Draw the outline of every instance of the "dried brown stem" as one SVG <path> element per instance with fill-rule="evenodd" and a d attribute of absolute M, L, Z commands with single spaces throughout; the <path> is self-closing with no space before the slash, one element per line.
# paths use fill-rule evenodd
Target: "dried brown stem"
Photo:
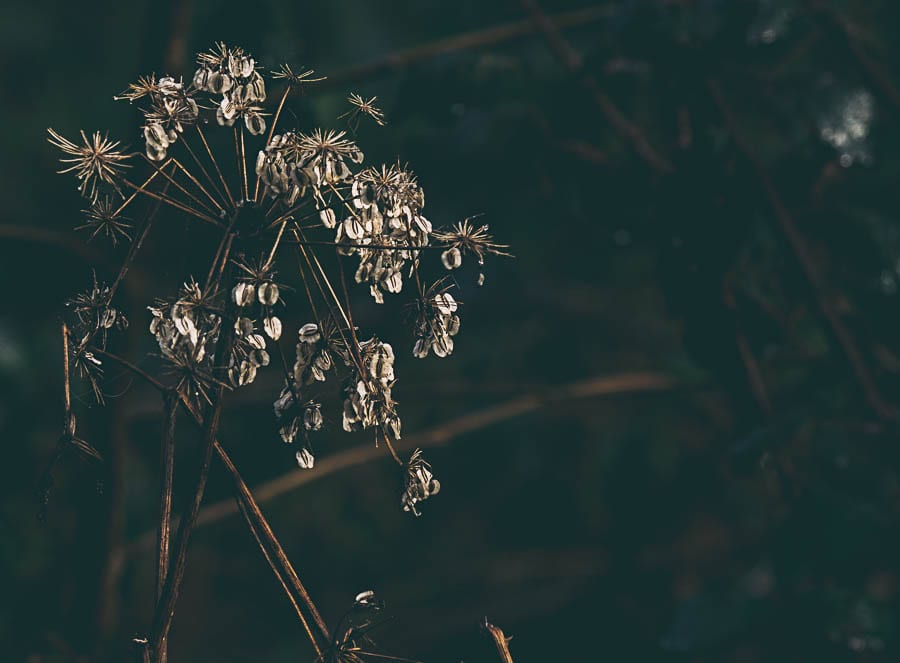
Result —
<path fill-rule="evenodd" d="M 444 55 L 498 44 L 534 34 L 538 29 L 531 20 L 520 20 L 485 29 L 464 33 L 427 43 L 420 46 L 393 52 L 367 63 L 346 68 L 330 75 L 324 84 L 345 83 L 369 78 L 389 71 L 401 69 L 410 65 Z M 607 19 L 614 16 L 618 10 L 614 4 L 608 4 L 553 15 L 552 19 L 558 28 L 567 28 L 585 25 Z"/>
<path fill-rule="evenodd" d="M 798 261 L 806 279 L 812 288 L 816 303 L 833 337 L 841 349 L 862 389 L 865 399 L 880 419 L 892 419 L 895 415 L 894 409 L 883 398 L 868 368 L 861 352 L 852 334 L 835 309 L 826 293 L 825 283 L 812 256 L 812 252 L 794 219 L 781 198 L 762 162 L 755 154 L 737 123 L 736 117 L 725 97 L 718 82 L 711 79 L 708 83 L 711 94 L 724 119 L 737 147 L 751 166 L 767 198 L 782 231 Z"/>
<path fill-rule="evenodd" d="M 206 151 L 214 167 L 232 208 L 235 206 L 235 201 L 219 166 L 218 162 L 215 158 L 210 148 L 206 138 L 199 123 L 196 128 Z"/>
<path fill-rule="evenodd" d="M 176 538 L 174 555 L 156 609 L 151 634 L 150 649 L 154 662 L 162 662 L 160 656 L 165 654 L 168 635 L 174 618 L 175 609 L 185 571 L 188 546 L 204 494 L 210 468 L 212 455 L 221 416 L 225 386 L 223 382 L 218 382 L 213 396 L 209 414 L 204 426 L 203 456 L 193 498 L 186 513 L 181 518 Z M 235 334 L 234 325 L 225 319 L 216 345 L 215 354 L 220 374 L 227 366 L 227 358 L 230 354 Z"/>
<path fill-rule="evenodd" d="M 509 648 L 509 643 L 512 638 L 506 636 L 500 628 L 490 623 L 485 616 L 482 625 L 482 629 L 491 637 L 496 647 L 498 653 L 503 663 L 514 663 Z"/>
<path fill-rule="evenodd" d="M 582 58 L 561 32 L 558 25 L 541 9 L 535 0 L 519 0 L 521 6 L 529 15 L 534 24 L 544 36 L 549 46 L 565 68 L 578 79 L 613 128 L 629 141 L 634 152 L 642 159 L 658 174 L 670 174 L 674 169 L 669 160 L 654 148 L 641 129 L 628 119 L 601 87 L 595 77 L 585 70 Z"/>
<path fill-rule="evenodd" d="M 175 432 L 178 401 L 177 394 L 173 391 L 167 391 L 164 396 L 163 427 L 160 450 L 162 474 L 161 473 L 157 552 L 156 601 L 160 600 L 169 564 L 169 557 L 171 526 L 171 517 L 173 496 Z"/>
<path fill-rule="evenodd" d="M 455 418 L 428 430 L 405 436 L 397 444 L 398 450 L 405 451 L 444 446 L 463 435 L 561 403 L 579 399 L 635 393 L 650 393 L 672 389 L 677 384 L 670 376 L 658 373 L 624 373 L 607 376 L 602 376 L 557 387 L 547 391 L 524 395 L 502 403 Z M 383 457 L 382 452 L 370 445 L 362 445 L 338 453 L 317 462 L 315 470 L 308 472 L 291 472 L 256 486 L 253 491 L 258 501 L 264 503 L 288 493 L 306 484 Z M 221 501 L 203 507 L 197 521 L 197 527 L 215 523 L 237 513 L 236 507 L 229 501 Z"/>

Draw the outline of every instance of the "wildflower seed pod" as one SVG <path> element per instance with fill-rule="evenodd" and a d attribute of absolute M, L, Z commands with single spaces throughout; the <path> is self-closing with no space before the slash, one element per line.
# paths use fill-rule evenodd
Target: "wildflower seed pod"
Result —
<path fill-rule="evenodd" d="M 354 600 L 354 603 L 360 605 L 370 605 L 373 601 L 375 595 L 373 590 L 368 590 L 357 594 Z"/>
<path fill-rule="evenodd" d="M 296 439 L 299 428 L 299 419 L 295 417 L 290 423 L 284 425 L 279 428 L 279 433 L 284 443 L 289 444 L 293 443 Z"/>
<path fill-rule="evenodd" d="M 211 73 L 208 67 L 202 66 L 196 70 L 193 79 L 193 85 L 199 90 L 207 90 Z"/>
<path fill-rule="evenodd" d="M 438 311 L 443 315 L 450 315 L 456 311 L 458 307 L 458 304 L 450 293 L 442 293 L 434 296 L 434 304 Z"/>
<path fill-rule="evenodd" d="M 270 338 L 275 341 L 279 340 L 282 333 L 282 324 L 279 318 L 275 316 L 270 316 L 265 318 L 264 317 L 263 325 L 265 333 Z"/>
<path fill-rule="evenodd" d="M 321 338 L 319 331 L 318 325 L 314 323 L 307 323 L 301 327 L 298 333 L 299 339 L 301 343 L 311 344 L 318 343 Z"/>
<path fill-rule="evenodd" d="M 447 333 L 451 336 L 455 336 L 458 332 L 460 328 L 460 319 L 458 315 L 452 315 L 449 319 L 447 323 Z"/>
<path fill-rule="evenodd" d="M 336 224 L 336 216 L 334 210 L 330 208 L 327 208 L 320 211 L 319 214 L 320 219 L 324 226 L 329 229 L 333 229 Z"/>
<path fill-rule="evenodd" d="M 255 286 L 251 283 L 240 282 L 233 289 L 233 298 L 237 307 L 244 307 L 249 305 L 253 302 L 255 294 Z"/>
<path fill-rule="evenodd" d="M 264 350 L 254 350 L 250 356 L 251 363 L 258 367 L 260 366 L 265 367 L 269 365 L 270 361 L 270 357 L 268 353 Z"/>
<path fill-rule="evenodd" d="M 426 338 L 418 338 L 415 342 L 413 349 L 413 356 L 420 359 L 428 356 L 431 345 L 431 342 Z"/>
<path fill-rule="evenodd" d="M 299 467 L 303 469 L 312 469 L 315 461 L 313 454 L 305 448 L 301 448 L 296 454 L 296 459 Z"/>
<path fill-rule="evenodd" d="M 245 125 L 248 131 L 253 135 L 261 135 L 266 130 L 266 124 L 265 120 L 261 114 L 254 112 L 248 112 L 244 117 Z"/>
<path fill-rule="evenodd" d="M 323 424 L 323 417 L 321 411 L 320 404 L 316 403 L 309 403 L 304 410 L 304 426 L 307 431 L 316 431 L 320 430 Z"/>
<path fill-rule="evenodd" d="M 452 270 L 460 267 L 462 262 L 462 255 L 458 247 L 453 247 L 441 253 L 441 259 L 444 266 L 447 270 Z"/>
<path fill-rule="evenodd" d="M 115 324 L 117 313 L 114 308 L 105 308 L 102 312 L 100 318 L 100 327 L 104 329 L 109 329 Z"/>
<path fill-rule="evenodd" d="M 253 349 L 260 350 L 264 350 L 266 346 L 266 342 L 264 337 L 262 335 L 253 333 L 254 334 L 249 334 L 246 338 L 247 342 Z"/>
<path fill-rule="evenodd" d="M 267 306 L 272 306 L 277 303 L 279 296 L 279 291 L 278 286 L 274 283 L 268 282 L 260 285 L 258 289 L 258 298 L 260 303 Z"/>
<path fill-rule="evenodd" d="M 239 317 L 235 322 L 235 332 L 238 338 L 244 338 L 254 333 L 254 325 L 252 319 L 245 317 Z"/>

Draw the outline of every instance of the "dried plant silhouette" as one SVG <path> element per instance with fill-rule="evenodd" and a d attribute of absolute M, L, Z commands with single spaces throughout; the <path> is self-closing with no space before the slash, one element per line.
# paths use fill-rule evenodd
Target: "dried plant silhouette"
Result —
<path fill-rule="evenodd" d="M 222 416 L 229 392 L 253 384 L 259 370 L 277 371 L 284 386 L 272 399 L 281 441 L 295 447 L 298 468 L 315 472 L 315 433 L 323 428 L 324 412 L 335 412 L 347 432 L 367 430 L 401 468 L 401 509 L 419 517 L 422 502 L 439 492 L 441 485 L 418 447 L 405 459 L 398 453 L 402 420 L 391 392 L 396 380 L 394 345 L 368 333 L 351 308 L 351 286 L 363 285 L 377 304 L 407 288 L 414 292 L 407 309 L 413 340 L 405 355 L 449 357 L 460 326 L 457 271 L 467 260 L 477 264 L 477 286 L 483 285 L 486 257 L 510 254 L 473 218 L 436 229 L 424 215 L 424 192 L 406 164 L 366 166 L 356 138 L 361 124 L 387 125 L 376 99 L 350 94 L 344 130 L 280 126 L 293 97 L 323 78 L 286 65 L 267 73 L 245 50 L 220 43 L 197 57 L 197 67 L 189 83 L 174 77 L 143 76 L 116 97 L 140 108 L 144 149 L 134 153 L 99 130 L 72 140 L 49 128 L 49 142 L 62 152 L 60 173 L 73 173 L 88 204 L 81 229 L 94 238 L 131 244 L 112 284 L 93 279 L 92 288 L 69 299 L 62 328 L 65 426 L 44 480 L 44 507 L 50 498 L 54 463 L 70 447 L 101 463 L 103 459 L 90 443 L 79 437 L 70 393 L 73 374 L 89 384 L 98 403 L 104 403 L 104 371 L 113 364 L 159 391 L 163 416 L 157 537 L 156 604 L 149 634 L 136 640 L 146 661 L 166 661 L 169 635 L 187 565 L 187 552 L 203 499 L 213 457 L 218 458 L 232 478 L 237 506 L 301 622 L 320 661 L 400 660 L 374 649 L 369 636 L 381 607 L 371 592 L 362 592 L 334 630 L 329 630 L 239 472 L 220 442 Z M 169 298 L 148 303 L 147 311 L 124 311 L 114 306 L 115 296 L 164 210 L 189 222 L 212 226 L 219 240 L 207 248 L 211 257 L 206 274 L 185 274 L 183 287 Z M 180 409 L 202 430 L 202 457 L 188 504 L 174 521 L 173 490 Z M 131 320 L 147 324 L 158 346 L 152 371 L 142 367 L 146 362 L 110 352 L 107 339 Z M 302 307 L 308 322 L 295 331 L 286 330 L 280 317 L 288 306 Z M 328 403 L 322 383 L 340 380 L 340 403 Z M 282 87 L 273 112 L 266 107 L 270 85 Z M 281 343 L 296 333 L 289 355 Z M 355 269 L 351 279 L 344 271 L 351 260 Z"/>

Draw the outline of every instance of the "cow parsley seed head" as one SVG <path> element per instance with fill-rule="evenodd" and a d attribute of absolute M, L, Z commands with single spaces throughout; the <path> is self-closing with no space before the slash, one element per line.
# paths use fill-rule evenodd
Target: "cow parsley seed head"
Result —
<path fill-rule="evenodd" d="M 111 241 L 115 246 L 120 239 L 131 240 L 129 232 L 131 225 L 127 219 L 119 212 L 119 205 L 105 195 L 99 198 L 92 203 L 89 208 L 82 211 L 85 215 L 85 223 L 76 227 L 76 230 L 86 229 L 91 231 L 90 238 L 94 238 L 101 234 Z"/>
<path fill-rule="evenodd" d="M 266 382 L 257 379 L 263 370 L 280 371 L 283 387 L 273 403 L 278 437 L 293 445 L 298 466 L 312 470 L 316 455 L 310 438 L 338 417 L 345 431 L 366 430 L 385 445 L 406 473 L 402 507 L 418 515 L 417 504 L 440 490 L 419 450 L 404 464 L 392 444 L 401 436 L 401 420 L 393 393 L 400 366 L 391 343 L 361 332 L 363 317 L 350 310 L 352 286 L 366 288 L 378 304 L 413 287 L 413 355 L 450 356 L 459 327 L 459 303 L 443 278 L 426 290 L 436 271 L 459 269 L 472 254 L 481 267 L 487 254 L 506 255 L 483 226 L 475 227 L 469 219 L 437 232 L 424 214 L 425 195 L 414 172 L 400 161 L 390 165 L 368 164 L 355 136 L 359 123 L 367 118 L 382 126 L 386 123 L 376 98 L 350 94 L 345 130 L 329 127 L 291 127 L 293 97 L 317 80 L 312 70 L 283 66 L 268 74 L 244 48 L 220 43 L 197 56 L 195 70 L 185 75 L 143 75 L 114 98 L 131 102 L 140 112 L 141 151 L 131 154 L 99 131 L 72 141 L 49 129 L 49 142 L 62 151 L 63 171 L 75 173 L 80 193 L 90 201 L 82 228 L 115 242 L 132 238 L 128 206 L 147 205 L 140 236 L 173 227 L 155 219 L 168 213 L 206 226 L 216 243 L 195 252 L 213 257 L 200 282 L 188 277 L 178 292 L 149 306 L 149 327 L 164 367 L 156 387 L 176 393 L 205 413 L 223 389 L 265 388 Z M 99 284 L 68 301 L 66 345 L 77 369 L 89 382 L 100 400 L 104 362 L 123 359 L 106 351 L 107 333 L 128 321 L 110 302 L 144 242 L 134 242 L 112 287 Z M 283 309 L 297 304 L 310 322 L 290 330 Z M 353 629 L 340 631 L 341 652 L 352 656 L 360 637 Z M 332 253 L 354 259 L 352 279 L 336 268 Z M 285 358 L 279 339 L 296 333 L 294 357 Z M 365 592 L 355 601 L 354 610 L 371 607 L 374 600 Z M 279 87 L 276 104 L 269 97 L 266 81 Z M 335 403 L 323 398 L 340 391 Z M 276 265 L 287 277 L 276 280 Z"/>
<path fill-rule="evenodd" d="M 341 119 L 347 118 L 348 125 L 355 131 L 358 127 L 359 119 L 362 115 L 370 117 L 378 126 L 385 126 L 386 123 L 383 111 L 375 105 L 377 101 L 377 97 L 373 97 L 366 99 L 355 93 L 351 93 L 347 100 L 352 106 L 351 110 L 338 117 Z"/>
<path fill-rule="evenodd" d="M 71 142 L 50 127 L 48 141 L 68 156 L 60 157 L 62 164 L 71 164 L 56 172 L 60 174 L 74 172 L 79 182 L 78 191 L 93 203 L 98 199 L 100 186 L 109 185 L 119 192 L 118 178 L 128 166 L 130 156 L 119 150 L 120 141 L 110 141 L 108 136 L 97 131 L 89 138 L 84 131 L 80 131 L 81 143 Z"/>

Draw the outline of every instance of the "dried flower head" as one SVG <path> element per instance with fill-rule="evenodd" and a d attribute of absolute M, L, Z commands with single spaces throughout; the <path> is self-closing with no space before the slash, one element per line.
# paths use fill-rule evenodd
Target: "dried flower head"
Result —
<path fill-rule="evenodd" d="M 376 96 L 366 99 L 355 93 L 351 93 L 347 100 L 352 106 L 351 110 L 338 117 L 341 119 L 347 118 L 348 125 L 355 131 L 358 128 L 359 118 L 364 115 L 370 117 L 378 126 L 385 126 L 386 123 L 383 111 L 376 106 L 377 98 Z"/>
<path fill-rule="evenodd" d="M 107 196 L 94 201 L 89 208 L 82 211 L 85 215 L 85 223 L 76 227 L 76 230 L 86 229 L 91 231 L 90 237 L 93 238 L 102 233 L 106 237 L 115 245 L 121 239 L 132 240 L 129 231 L 131 227 L 129 220 L 121 215 L 119 205 L 115 203 Z"/>
<path fill-rule="evenodd" d="M 71 165 L 57 172 L 61 174 L 74 171 L 79 182 L 78 191 L 92 202 L 97 200 L 99 187 L 104 184 L 110 185 L 119 192 L 118 178 L 125 168 L 130 166 L 126 163 L 131 156 L 119 150 L 120 141 L 111 141 L 107 136 L 95 131 L 90 140 L 83 130 L 79 132 L 83 143 L 77 144 L 67 139 L 51 128 L 48 128 L 49 142 L 70 157 L 59 158 L 62 163 Z"/>
<path fill-rule="evenodd" d="M 401 435 L 401 419 L 392 392 L 397 378 L 393 345 L 372 334 L 364 341 L 350 309 L 353 281 L 366 288 L 377 303 L 411 283 L 415 290 L 412 321 L 416 356 L 450 356 L 459 326 L 458 303 L 445 278 L 424 290 L 435 270 L 458 268 L 469 253 L 482 265 L 486 254 L 507 255 L 482 226 L 475 228 L 468 219 L 439 232 L 423 214 L 425 196 L 416 176 L 406 165 L 368 165 L 354 135 L 328 127 L 284 127 L 293 93 L 318 80 L 311 70 L 295 70 L 286 64 L 268 75 L 245 49 L 220 42 L 196 58 L 196 69 L 189 77 L 144 75 L 115 98 L 134 103 L 141 112 L 146 175 L 135 181 L 128 178 L 129 155 L 99 131 L 75 144 L 50 129 L 50 142 L 63 151 L 64 172 L 75 172 L 81 193 L 92 201 L 83 228 L 117 241 L 130 238 L 126 209 L 138 200 L 153 201 L 140 235 L 150 232 L 156 210 L 174 210 L 188 220 L 212 226 L 220 238 L 204 280 L 187 279 L 179 292 L 150 306 L 149 328 L 165 368 L 156 387 L 175 392 L 205 415 L 224 389 L 263 388 L 260 371 L 281 371 L 282 388 L 274 402 L 278 436 L 291 445 L 299 468 L 314 469 L 316 452 L 310 438 L 339 417 L 344 431 L 371 431 L 404 469 L 403 509 L 418 515 L 417 504 L 440 490 L 419 450 L 405 463 L 392 445 Z M 98 285 L 69 301 L 75 365 L 100 395 L 103 362 L 114 357 L 105 350 L 107 330 L 127 322 L 110 301 L 142 244 L 132 245 L 113 287 Z M 343 115 L 353 133 L 363 115 L 384 126 L 385 121 L 376 99 L 350 94 L 351 110 Z M 344 629 L 335 639 L 335 660 L 360 661 L 361 631 Z M 299 304 L 307 323 L 293 331 L 283 311 Z M 277 104 L 268 105 L 267 79 L 285 82 Z M 288 359 L 279 345 L 282 336 L 296 339 L 294 356 Z M 344 278 L 344 255 L 358 259 L 353 279 Z M 356 598 L 355 609 L 370 608 L 374 599 L 365 593 Z M 339 381 L 341 399 L 333 403 L 333 381 Z M 208 139 L 207 132 L 221 132 L 216 139 Z"/>
<path fill-rule="evenodd" d="M 461 266 L 463 256 L 467 253 L 475 254 L 478 267 L 482 268 L 487 254 L 510 257 L 512 255 L 504 250 L 509 246 L 494 242 L 493 237 L 488 231 L 490 227 L 486 224 L 476 227 L 471 222 L 472 218 L 468 218 L 453 225 L 447 230 L 438 230 L 433 233 L 433 238 L 447 246 L 440 257 L 446 269 L 451 270 Z M 483 285 L 484 279 L 483 271 L 479 270 L 478 285 Z"/>

